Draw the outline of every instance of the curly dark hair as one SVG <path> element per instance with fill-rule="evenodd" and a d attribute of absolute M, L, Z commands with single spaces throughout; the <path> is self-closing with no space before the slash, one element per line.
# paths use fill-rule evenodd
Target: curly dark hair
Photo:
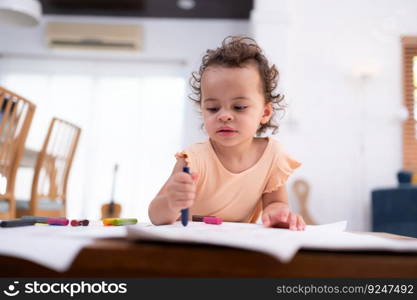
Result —
<path fill-rule="evenodd" d="M 279 73 L 275 65 L 269 66 L 269 63 L 263 52 L 254 39 L 244 36 L 228 36 L 223 41 L 221 46 L 214 50 L 208 49 L 202 59 L 202 63 L 197 73 L 192 71 L 192 76 L 190 82 L 193 94 L 188 97 L 200 106 L 201 104 L 201 79 L 204 72 L 208 67 L 214 65 L 228 67 L 243 67 L 249 63 L 254 62 L 259 70 L 265 101 L 272 104 L 273 112 L 272 116 L 268 122 L 260 125 L 256 133 L 258 136 L 271 128 L 273 134 L 277 132 L 279 125 L 273 121 L 277 111 L 284 111 L 286 105 L 283 103 L 284 97 L 283 95 L 275 92 L 278 82 Z"/>

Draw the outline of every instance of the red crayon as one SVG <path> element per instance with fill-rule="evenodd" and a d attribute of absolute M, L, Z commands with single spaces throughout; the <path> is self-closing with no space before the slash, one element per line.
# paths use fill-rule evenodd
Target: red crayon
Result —
<path fill-rule="evenodd" d="M 75 220 L 75 219 L 71 221 L 71 226 L 88 226 L 89 224 L 89 220 L 85 219 L 86 220 Z"/>
<path fill-rule="evenodd" d="M 71 226 L 80 226 L 80 222 L 77 220 L 71 220 L 71 224 L 70 222 Z"/>

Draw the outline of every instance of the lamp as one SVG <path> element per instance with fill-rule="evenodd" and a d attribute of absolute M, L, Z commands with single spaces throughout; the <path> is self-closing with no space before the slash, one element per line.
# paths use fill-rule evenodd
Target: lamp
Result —
<path fill-rule="evenodd" d="M 8 24 L 22 26 L 35 26 L 40 22 L 42 11 L 41 5 L 38 0 L 0 0 L 0 24 Z"/>

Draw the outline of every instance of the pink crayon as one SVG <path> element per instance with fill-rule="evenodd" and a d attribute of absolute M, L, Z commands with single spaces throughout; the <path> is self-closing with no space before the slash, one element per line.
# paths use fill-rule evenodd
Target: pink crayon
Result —
<path fill-rule="evenodd" d="M 48 218 L 47 222 L 48 222 L 49 225 L 56 225 L 67 226 L 69 224 L 69 220 L 65 218 Z"/>
<path fill-rule="evenodd" d="M 213 224 L 218 225 L 222 224 L 222 218 L 215 217 L 211 216 L 208 216 L 203 218 L 203 222 L 207 224 Z"/>

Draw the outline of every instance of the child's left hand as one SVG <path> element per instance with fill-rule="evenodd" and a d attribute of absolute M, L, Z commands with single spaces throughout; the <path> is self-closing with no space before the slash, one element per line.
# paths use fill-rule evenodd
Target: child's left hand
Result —
<path fill-rule="evenodd" d="M 267 227 L 287 228 L 291 230 L 300 231 L 305 230 L 306 225 L 302 217 L 290 211 L 287 204 L 283 203 L 274 203 L 266 207 L 263 213 L 262 218 L 262 223 Z"/>

